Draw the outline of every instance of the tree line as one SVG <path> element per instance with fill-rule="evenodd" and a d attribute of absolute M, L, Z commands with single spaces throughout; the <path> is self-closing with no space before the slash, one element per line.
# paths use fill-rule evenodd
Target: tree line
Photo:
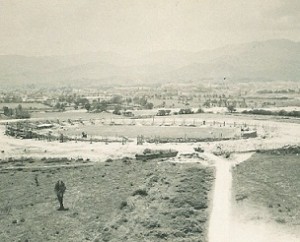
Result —
<path fill-rule="evenodd" d="M 6 106 L 3 107 L 3 114 L 8 117 L 12 118 L 21 119 L 26 119 L 31 117 L 30 113 L 26 110 L 25 111 L 20 103 L 16 108 L 10 108 Z"/>
<path fill-rule="evenodd" d="M 264 115 L 281 116 L 296 117 L 300 117 L 300 111 L 289 111 L 283 110 L 277 111 L 273 111 L 261 109 L 254 109 L 252 110 L 246 110 L 242 111 L 242 113 L 247 114 Z"/>

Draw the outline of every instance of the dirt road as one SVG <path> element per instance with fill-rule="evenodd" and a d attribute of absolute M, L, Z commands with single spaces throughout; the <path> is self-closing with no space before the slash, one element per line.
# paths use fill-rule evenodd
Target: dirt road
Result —
<path fill-rule="evenodd" d="M 216 176 L 214 192 L 213 199 L 213 204 L 212 211 L 210 219 L 208 237 L 209 235 L 209 242 L 230 242 L 230 235 L 229 231 L 230 227 L 230 212 L 231 184 L 232 180 L 231 177 L 230 168 L 231 164 L 223 159 L 213 155 L 214 154 L 206 154 L 207 158 L 211 160 L 215 161 L 216 171 Z"/>
<path fill-rule="evenodd" d="M 278 225 L 271 223 L 267 223 L 264 221 L 242 221 L 234 217 L 231 211 L 232 207 L 231 194 L 232 180 L 231 167 L 236 164 L 248 159 L 253 153 L 239 154 L 240 155 L 235 154 L 231 160 L 227 160 L 209 153 L 205 154 L 208 159 L 215 162 L 216 172 L 214 193 L 213 196 L 213 205 L 210 219 L 208 235 L 209 235 L 209 242 L 288 242 L 295 242 L 300 241 L 300 239 L 297 235 L 291 234 L 284 230 Z"/>

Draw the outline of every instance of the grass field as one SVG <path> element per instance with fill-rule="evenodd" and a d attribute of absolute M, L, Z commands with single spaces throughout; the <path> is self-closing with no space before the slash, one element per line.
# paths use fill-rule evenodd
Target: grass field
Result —
<path fill-rule="evenodd" d="M 271 217 L 270 219 L 281 224 L 286 224 L 290 226 L 295 225 L 300 225 L 300 189 L 300 165 L 299 156 L 296 154 L 286 154 L 256 153 L 248 160 L 238 165 L 233 171 L 233 181 L 234 197 L 238 203 L 254 204 L 268 211 Z"/>
<path fill-rule="evenodd" d="M 145 241 L 206 241 L 209 209 L 210 191 L 213 181 L 213 170 L 196 163 L 184 164 L 152 161 L 147 163 L 128 159 L 99 163 L 88 167 L 66 168 L 38 169 L 26 170 L 21 167 L 17 170 L 1 171 L 0 194 L 0 241 L 79 241 L 128 241 L 132 242 Z M 58 205 L 54 192 L 54 185 L 59 178 L 65 182 L 67 188 L 64 205 L 69 211 L 57 211 Z M 44 161 L 33 161 L 37 163 Z"/>
<path fill-rule="evenodd" d="M 66 120 L 70 119 L 72 120 L 77 119 L 77 120 L 81 118 L 85 120 L 94 119 L 105 118 L 109 118 L 113 117 L 117 118 L 119 116 L 108 113 L 89 113 L 85 111 L 87 110 L 76 110 L 78 111 L 73 110 L 75 111 L 57 112 L 40 112 L 32 113 L 32 118 L 47 119 L 53 119 Z"/>
<path fill-rule="evenodd" d="M 139 135 L 143 135 L 146 137 L 153 137 L 157 136 L 167 138 L 204 138 L 202 139 L 211 138 L 219 138 L 221 137 L 226 138 L 230 138 L 234 137 L 235 133 L 234 129 L 228 128 L 199 127 L 172 127 L 150 126 L 137 126 L 120 125 L 116 126 L 102 125 L 84 125 L 86 126 L 71 127 L 73 126 L 68 127 L 63 133 L 69 136 L 73 136 L 75 135 L 80 136 L 83 131 L 89 135 L 96 136 L 110 137 L 115 136 L 123 136 L 131 138 L 135 138 Z"/>

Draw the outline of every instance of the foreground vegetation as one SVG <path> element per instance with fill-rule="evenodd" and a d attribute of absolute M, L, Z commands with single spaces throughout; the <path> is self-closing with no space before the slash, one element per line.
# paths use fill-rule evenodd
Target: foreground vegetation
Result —
<path fill-rule="evenodd" d="M 251 205 L 256 205 L 268 211 L 271 220 L 273 220 L 281 224 L 286 224 L 290 226 L 295 225 L 299 225 L 300 217 L 299 191 L 300 183 L 300 164 L 298 154 L 300 150 L 299 148 L 286 148 L 279 150 L 274 150 L 262 153 L 256 153 L 248 160 L 237 166 L 233 171 L 233 186 L 235 198 L 238 203 L 242 202 Z M 263 216 L 261 212 L 259 216 Z"/>
<path fill-rule="evenodd" d="M 48 160 L 40 161 L 32 160 L 35 169 L 26 169 L 22 166 L 15 170 L 1 170 L 0 221 L 1 219 L 0 241 L 140 241 L 207 241 L 206 237 L 208 222 L 210 189 L 213 182 L 213 170 L 196 163 L 192 164 L 179 164 L 155 161 L 143 162 L 125 158 L 121 160 L 111 160 L 91 166 L 65 167 L 55 167 L 55 161 L 51 159 L 52 168 L 35 168 L 44 163 L 49 163 Z M 65 195 L 64 204 L 68 211 L 57 211 L 58 205 L 54 191 L 54 185 L 60 178 L 64 181 L 67 189 Z"/>

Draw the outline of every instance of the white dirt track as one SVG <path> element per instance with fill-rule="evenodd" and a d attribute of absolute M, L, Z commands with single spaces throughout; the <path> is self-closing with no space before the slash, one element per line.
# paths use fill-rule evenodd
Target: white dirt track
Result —
<path fill-rule="evenodd" d="M 213 155 L 211 154 L 207 154 L 207 158 L 215 162 L 216 172 L 216 176 L 213 200 L 213 206 L 209 226 L 209 242 L 299 242 L 300 238 L 299 234 L 292 234 L 284 230 L 275 224 L 267 223 L 264 221 L 243 221 L 233 216 L 231 212 L 232 200 L 231 202 L 232 175 L 231 170 L 232 166 L 245 160 L 251 157 L 252 153 L 247 153 L 245 154 L 235 155 L 234 159 L 229 161 Z"/>

